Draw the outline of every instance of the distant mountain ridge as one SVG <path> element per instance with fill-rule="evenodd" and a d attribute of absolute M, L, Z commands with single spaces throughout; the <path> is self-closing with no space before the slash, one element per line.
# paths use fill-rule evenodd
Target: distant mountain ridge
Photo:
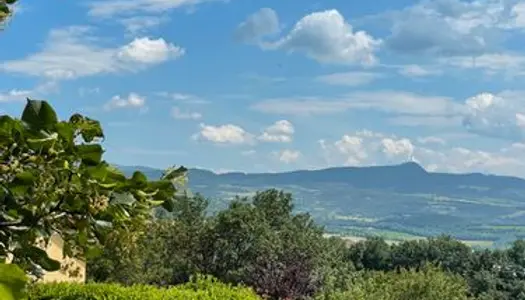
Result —
<path fill-rule="evenodd" d="M 331 232 L 343 234 L 385 234 L 407 236 L 422 236 L 443 233 L 450 233 L 463 238 L 495 241 L 512 237 L 525 236 L 525 179 L 514 177 L 482 174 L 478 173 L 462 174 L 438 173 L 428 172 L 414 161 L 397 165 L 361 167 L 337 167 L 315 170 L 302 170 L 279 173 L 246 173 L 236 172 L 217 174 L 209 170 L 197 169 L 188 169 L 189 189 L 212 199 L 212 210 L 226 207 L 228 201 L 236 195 L 252 195 L 255 191 L 270 188 L 277 188 L 293 193 L 297 210 L 309 212 Z M 117 166 L 129 176 L 135 170 L 143 171 L 149 178 L 159 178 L 163 170 L 145 167 Z"/>

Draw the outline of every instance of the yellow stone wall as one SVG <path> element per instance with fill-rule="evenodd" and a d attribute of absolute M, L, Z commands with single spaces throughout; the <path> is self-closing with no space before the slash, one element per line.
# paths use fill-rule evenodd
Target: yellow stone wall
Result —
<path fill-rule="evenodd" d="M 62 266 L 61 270 L 53 272 L 45 272 L 44 276 L 38 282 L 75 282 L 84 283 L 86 279 L 86 265 L 84 261 L 77 259 L 68 258 L 63 256 L 63 239 L 55 233 L 50 239 L 47 247 L 37 242 L 38 246 L 45 249 L 49 257 L 53 259 L 61 262 Z M 12 262 L 12 256 L 8 256 L 7 263 Z"/>
<path fill-rule="evenodd" d="M 47 247 L 46 251 L 49 257 L 55 260 L 62 262 L 63 267 L 67 265 L 68 268 L 53 272 L 47 272 L 41 280 L 44 282 L 79 282 L 83 283 L 86 279 L 86 265 L 84 261 L 77 259 L 72 259 L 67 257 L 63 258 L 63 241 L 59 235 L 53 235 L 50 240 Z"/>

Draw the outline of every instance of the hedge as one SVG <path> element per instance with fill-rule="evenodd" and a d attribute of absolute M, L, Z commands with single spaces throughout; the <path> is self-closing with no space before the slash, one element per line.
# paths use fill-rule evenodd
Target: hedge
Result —
<path fill-rule="evenodd" d="M 195 281 L 170 288 L 158 288 L 153 286 L 141 285 L 137 285 L 128 287 L 116 284 L 107 284 L 91 283 L 87 284 L 67 283 L 35 284 L 29 288 L 29 300 L 146 300 L 213 300 L 217 299 L 234 300 L 260 300 L 253 290 L 243 287 L 230 285 L 218 282 L 210 277 L 199 277 Z"/>

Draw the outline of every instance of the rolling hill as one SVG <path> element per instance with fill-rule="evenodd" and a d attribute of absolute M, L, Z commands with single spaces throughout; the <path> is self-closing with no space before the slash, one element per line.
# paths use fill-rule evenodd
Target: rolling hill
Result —
<path fill-rule="evenodd" d="M 401 240 L 446 233 L 482 246 L 498 246 L 518 237 L 525 237 L 525 180 L 521 178 L 479 174 L 463 174 L 429 173 L 416 163 L 411 162 L 392 166 L 357 167 L 345 167 L 281 173 L 262 173 L 256 174 L 234 173 L 216 174 L 210 171 L 199 169 L 189 169 L 189 188 L 192 192 L 201 194 L 211 199 L 210 212 L 226 207 L 229 200 L 237 195 L 246 196 L 267 188 L 277 188 L 293 193 L 297 211 L 309 213 L 331 233 L 348 236 L 361 236 L 378 235 L 393 240 Z M 127 175 L 137 169 L 145 172 L 151 179 L 161 176 L 161 170 L 144 167 L 119 166 Z"/>

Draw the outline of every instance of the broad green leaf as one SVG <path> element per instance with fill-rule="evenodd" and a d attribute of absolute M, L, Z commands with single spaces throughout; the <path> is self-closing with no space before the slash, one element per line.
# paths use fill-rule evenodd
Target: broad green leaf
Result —
<path fill-rule="evenodd" d="M 174 204 L 172 199 L 170 198 L 171 199 L 167 199 L 163 202 L 162 207 L 169 212 L 173 212 L 174 208 Z"/>
<path fill-rule="evenodd" d="M 61 265 L 59 261 L 54 260 L 50 258 L 44 250 L 35 246 L 32 246 L 27 249 L 26 253 L 27 257 L 31 258 L 31 259 L 45 270 L 48 271 L 56 271 L 60 269 Z"/>
<path fill-rule="evenodd" d="M 147 185 L 147 178 L 143 173 L 139 171 L 135 171 L 133 174 L 131 179 L 133 182 L 134 183 L 139 185 L 139 188 L 141 188 Z"/>
<path fill-rule="evenodd" d="M 97 165 L 101 162 L 103 153 L 104 152 L 101 146 L 97 144 L 85 144 L 81 145 L 78 145 L 76 148 L 78 154 L 82 160 L 86 165 Z"/>
<path fill-rule="evenodd" d="M 56 124 L 56 130 L 60 137 L 65 140 L 67 144 L 72 145 L 74 142 L 74 130 L 71 125 L 65 122 L 61 122 Z"/>
<path fill-rule="evenodd" d="M 37 100 L 33 100 L 27 99 L 27 103 L 22 115 L 21 119 L 32 127 L 36 129 L 48 129 L 58 123 L 58 118 L 53 108 L 45 101 Z"/>
<path fill-rule="evenodd" d="M 24 171 L 15 175 L 15 179 L 14 183 L 17 184 L 25 185 L 29 185 L 33 184 L 36 178 L 32 173 L 28 171 Z"/>
<path fill-rule="evenodd" d="M 109 165 L 106 165 L 107 176 L 109 180 L 121 182 L 126 182 L 127 179 L 125 175 L 121 171 L 114 167 Z"/>
<path fill-rule="evenodd" d="M 25 274 L 17 265 L 11 264 L 0 264 L 0 299 L 4 300 L 16 300 L 23 299 L 25 293 L 24 292 L 27 281 L 27 278 Z"/>

